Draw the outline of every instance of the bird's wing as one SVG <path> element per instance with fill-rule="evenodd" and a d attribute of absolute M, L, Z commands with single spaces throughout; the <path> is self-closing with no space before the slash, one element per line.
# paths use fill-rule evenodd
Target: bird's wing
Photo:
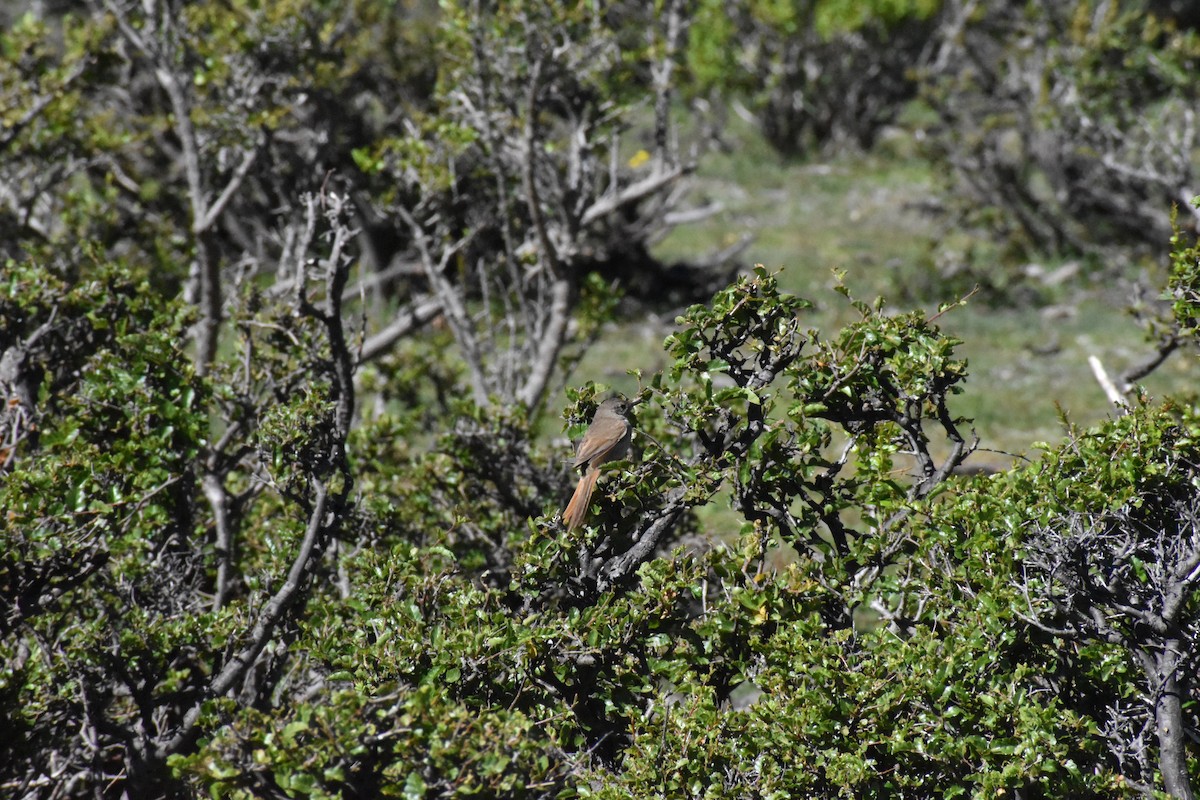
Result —
<path fill-rule="evenodd" d="M 621 429 L 616 436 L 603 436 L 593 435 L 584 437 L 580 442 L 575 456 L 574 467 L 578 469 L 586 464 L 599 464 L 606 460 L 607 454 L 625 437 L 626 431 Z"/>

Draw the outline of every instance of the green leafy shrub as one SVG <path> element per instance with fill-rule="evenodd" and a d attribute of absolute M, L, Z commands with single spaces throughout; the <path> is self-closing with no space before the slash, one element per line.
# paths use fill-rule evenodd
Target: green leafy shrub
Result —
<path fill-rule="evenodd" d="M 1195 130 L 1189 119 L 1197 97 L 1193 75 L 1200 49 L 1196 33 L 1146 13 L 1142 2 L 1102 3 L 1082 0 L 1066 4 L 1001 4 L 959 13 L 960 36 L 943 42 L 943 53 L 922 78 L 925 96 L 942 121 L 934 145 L 953 168 L 953 228 L 989 232 L 1019 258 L 1038 253 L 1088 254 L 1112 263 L 1115 256 L 1161 255 L 1172 231 L 1167 209 L 1174 203 L 1189 199 L 1194 177 Z"/>
<path fill-rule="evenodd" d="M 938 28 L 936 16 L 941 0 L 913 0 L 878 2 L 846 2 L 842 0 L 773 0 L 741 2 L 710 0 L 700 4 L 689 32 L 689 66 L 698 91 L 732 95 L 748 101 L 766 139 L 782 154 L 800 154 L 820 150 L 871 147 L 883 128 L 892 122 L 918 89 L 915 68 Z"/>

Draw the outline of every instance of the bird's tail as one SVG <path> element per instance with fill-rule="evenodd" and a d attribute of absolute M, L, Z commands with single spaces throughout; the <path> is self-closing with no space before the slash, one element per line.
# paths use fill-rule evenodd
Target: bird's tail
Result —
<path fill-rule="evenodd" d="M 599 470 L 589 469 L 581 478 L 568 504 L 563 512 L 562 518 L 568 530 L 573 530 L 581 525 L 587 512 L 592 494 L 599 476 Z"/>

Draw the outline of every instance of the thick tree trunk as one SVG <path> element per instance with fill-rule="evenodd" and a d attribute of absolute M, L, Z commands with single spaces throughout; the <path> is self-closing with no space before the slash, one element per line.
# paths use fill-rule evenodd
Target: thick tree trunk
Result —
<path fill-rule="evenodd" d="M 1151 685 L 1160 685 L 1155 706 L 1156 732 L 1159 744 L 1159 765 L 1165 791 L 1173 797 L 1183 800 L 1195 800 L 1187 770 L 1186 735 L 1183 719 L 1181 691 L 1185 690 L 1177 679 L 1178 643 L 1171 642 L 1157 658 L 1157 676 L 1151 676 Z"/>

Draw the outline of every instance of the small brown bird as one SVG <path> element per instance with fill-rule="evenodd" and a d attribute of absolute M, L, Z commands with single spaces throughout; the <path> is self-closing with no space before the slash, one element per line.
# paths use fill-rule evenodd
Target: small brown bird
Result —
<path fill-rule="evenodd" d="M 582 469 L 583 473 L 571 499 L 563 512 L 562 518 L 569 531 L 580 526 L 588 509 L 591 497 L 600 473 L 600 467 L 606 462 L 620 459 L 626 455 L 629 449 L 632 431 L 632 426 L 626 416 L 633 403 L 622 397 L 613 397 L 602 402 L 598 408 L 589 427 L 577 446 L 574 464 L 574 469 Z"/>

